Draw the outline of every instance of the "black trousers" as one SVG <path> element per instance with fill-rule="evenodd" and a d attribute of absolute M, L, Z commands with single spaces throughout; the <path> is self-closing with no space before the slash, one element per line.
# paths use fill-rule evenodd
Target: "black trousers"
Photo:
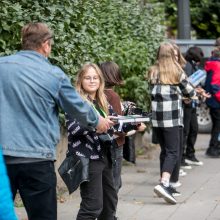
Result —
<path fill-rule="evenodd" d="M 210 113 L 213 125 L 212 126 L 211 137 L 209 145 L 209 148 L 218 149 L 220 149 L 220 144 L 218 140 L 218 137 L 220 133 L 220 109 L 216 109 L 210 108 Z"/>
<path fill-rule="evenodd" d="M 179 174 L 181 162 L 181 160 L 183 152 L 183 127 L 179 127 L 179 151 L 178 149 L 179 154 L 177 160 L 177 162 L 174 168 L 170 178 L 170 182 L 177 182 L 179 179 Z"/>
<path fill-rule="evenodd" d="M 7 169 L 13 195 L 13 200 L 15 197 L 18 190 L 21 197 L 27 213 L 29 220 L 57 220 L 57 210 L 56 187 L 56 181 L 57 183 L 56 176 L 54 166 L 54 162 L 50 161 L 44 161 L 42 162 L 29 163 L 19 164 L 7 164 Z"/>
<path fill-rule="evenodd" d="M 114 187 L 113 180 L 112 164 L 106 155 L 103 160 L 90 160 L 89 174 L 90 182 L 85 182 L 80 185 L 80 191 L 82 200 L 80 205 L 80 209 L 77 216 L 77 220 L 95 220 L 96 218 L 99 220 L 114 220 L 115 218 L 117 204 L 118 200 L 117 193 Z"/>
<path fill-rule="evenodd" d="M 194 147 L 196 142 L 198 131 L 198 123 L 197 119 L 196 108 L 188 107 L 184 107 L 184 127 L 183 146 L 183 155 L 182 159 L 189 158 L 193 158 L 195 155 L 195 149 Z"/>
<path fill-rule="evenodd" d="M 171 174 L 171 176 L 173 172 L 179 161 L 179 157 L 180 153 L 179 154 L 180 146 L 180 142 L 181 144 L 180 137 L 180 133 L 179 126 L 177 127 L 168 127 L 170 128 L 156 127 L 155 126 L 154 131 L 157 137 L 161 148 L 160 159 L 160 173 L 167 172 Z"/>

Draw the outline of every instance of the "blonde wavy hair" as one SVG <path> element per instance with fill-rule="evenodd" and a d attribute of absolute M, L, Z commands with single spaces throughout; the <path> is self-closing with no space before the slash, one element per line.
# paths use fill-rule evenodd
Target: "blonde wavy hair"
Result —
<path fill-rule="evenodd" d="M 87 101 L 91 103 L 91 100 L 89 99 L 89 95 L 83 88 L 82 83 L 85 73 L 91 68 L 93 68 L 95 70 L 99 77 L 100 81 L 100 85 L 96 93 L 96 100 L 100 108 L 107 114 L 108 114 L 108 103 L 104 92 L 105 84 L 103 75 L 101 71 L 97 65 L 92 63 L 88 63 L 84 65 L 83 65 L 81 69 L 79 71 L 77 75 L 75 84 L 76 88 L 76 89 L 83 98 Z"/>
<path fill-rule="evenodd" d="M 181 74 L 184 73 L 184 72 L 175 56 L 174 48 L 172 44 L 167 42 L 163 43 L 161 43 L 157 53 L 157 59 L 154 65 L 150 67 L 149 71 L 148 72 L 148 77 L 151 82 L 151 83 L 156 84 L 154 83 L 167 84 L 178 84 L 180 81 Z"/>
<path fill-rule="evenodd" d="M 182 68 L 185 67 L 186 63 L 186 61 L 181 52 L 180 53 L 180 49 L 176 44 L 172 43 L 172 47 L 173 46 L 175 51 L 176 51 L 178 58 L 178 60 L 177 60 L 180 65 Z"/>

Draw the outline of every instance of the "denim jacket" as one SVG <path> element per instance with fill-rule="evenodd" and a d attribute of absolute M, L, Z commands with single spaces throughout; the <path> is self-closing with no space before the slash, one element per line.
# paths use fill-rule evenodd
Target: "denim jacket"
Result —
<path fill-rule="evenodd" d="M 56 146 L 59 140 L 60 132 L 58 117 L 58 109 L 61 108 L 71 117 L 75 118 L 85 126 L 97 127 L 98 121 L 98 116 L 94 109 L 85 101 L 81 97 L 72 86 L 68 78 L 61 69 L 53 65 L 42 55 L 35 51 L 24 50 L 12 55 L 0 58 L 0 143 L 3 147 L 3 154 L 6 155 L 19 157 L 38 158 L 53 160 L 56 156 Z"/>

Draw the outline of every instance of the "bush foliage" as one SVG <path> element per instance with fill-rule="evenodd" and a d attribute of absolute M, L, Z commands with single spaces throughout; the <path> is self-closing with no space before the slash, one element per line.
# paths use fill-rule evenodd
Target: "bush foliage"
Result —
<path fill-rule="evenodd" d="M 44 22 L 48 24 L 54 32 L 55 36 L 53 50 L 51 57 L 51 62 L 59 66 L 73 79 L 78 69 L 86 62 L 95 62 L 95 63 L 112 60 L 119 64 L 121 68 L 123 77 L 125 80 L 125 85 L 119 89 L 123 99 L 134 101 L 140 106 L 147 108 L 149 107 L 148 85 L 144 80 L 144 76 L 147 68 L 151 65 L 155 57 L 156 49 L 163 38 L 164 32 L 163 28 L 160 24 L 164 16 L 163 11 L 159 6 L 153 7 L 141 5 L 137 0 L 129 0 L 125 1 L 119 0 L 45 0 L 38 1 L 24 0 L 18 1 L 14 0 L 1 0 L 0 5 L 0 55 L 5 55 L 13 53 L 20 48 L 20 31 L 23 25 L 30 22 Z"/>

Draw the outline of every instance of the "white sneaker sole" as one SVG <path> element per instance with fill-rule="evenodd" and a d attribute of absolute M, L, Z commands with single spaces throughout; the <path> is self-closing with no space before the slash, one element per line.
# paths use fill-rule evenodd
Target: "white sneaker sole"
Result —
<path fill-rule="evenodd" d="M 186 172 L 182 172 L 178 174 L 180 175 L 178 176 L 183 177 L 187 175 L 187 173 Z"/>
<path fill-rule="evenodd" d="M 172 193 L 173 198 L 174 197 L 178 197 L 182 195 L 181 193 Z M 162 198 L 162 196 L 157 194 L 155 194 L 159 197 L 157 198 Z"/>
<path fill-rule="evenodd" d="M 185 158 L 186 163 L 190 164 L 191 165 L 202 166 L 203 164 L 203 162 L 202 161 L 196 162 L 186 159 Z"/>
<path fill-rule="evenodd" d="M 172 193 L 173 198 L 174 197 L 178 197 L 181 196 L 181 193 Z"/>
<path fill-rule="evenodd" d="M 186 176 L 187 174 L 187 172 L 182 169 L 180 169 L 179 174 L 180 177 Z"/>
<path fill-rule="evenodd" d="M 181 169 L 185 169 L 190 170 L 192 169 L 192 166 L 181 166 Z"/>
<path fill-rule="evenodd" d="M 183 184 L 179 182 L 176 183 L 170 182 L 170 184 L 173 188 L 177 188 L 181 186 Z"/>
<path fill-rule="evenodd" d="M 168 203 L 173 204 L 173 205 L 177 203 L 177 201 L 171 196 L 159 185 L 157 185 L 154 189 L 155 194 L 159 197 L 161 197 Z"/>

